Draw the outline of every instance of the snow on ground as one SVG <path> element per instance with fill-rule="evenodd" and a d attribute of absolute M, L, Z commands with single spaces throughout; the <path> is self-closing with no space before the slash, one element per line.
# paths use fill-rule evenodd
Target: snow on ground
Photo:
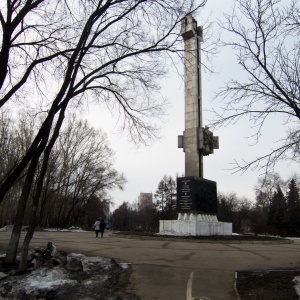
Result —
<path fill-rule="evenodd" d="M 32 272 L 24 281 L 23 283 L 26 287 L 27 294 L 29 294 L 33 291 L 37 289 L 49 289 L 57 288 L 63 285 L 68 284 L 76 284 L 76 282 L 77 281 L 68 279 L 68 275 L 66 271 L 60 268 L 46 269 L 48 268 L 42 268 Z"/>
<path fill-rule="evenodd" d="M 50 228 L 42 229 L 42 231 L 57 232 L 88 232 L 79 227 L 75 227 L 73 226 L 67 229 Z M 0 227 L 0 232 L 11 231 L 13 230 L 13 225 L 7 225 L 1 228 Z M 22 231 L 24 231 L 28 229 L 28 226 L 23 226 L 22 229 Z M 41 229 L 35 229 L 38 231 Z"/>
<path fill-rule="evenodd" d="M 43 229 L 43 231 L 56 232 L 88 232 L 84 230 L 79 227 L 71 227 L 68 229 L 55 229 L 51 228 L 53 229 L 49 228 Z"/>
<path fill-rule="evenodd" d="M 296 292 L 299 297 L 300 297 L 300 276 L 298 276 L 294 278 L 293 281 Z"/>
<path fill-rule="evenodd" d="M 127 292 L 125 283 L 129 278 L 131 271 L 130 264 L 119 264 L 113 259 L 106 257 L 88 257 L 79 253 L 67 253 L 63 251 L 58 251 L 52 252 L 45 248 L 41 247 L 36 247 L 31 252 L 32 261 L 27 273 L 23 274 L 17 274 L 15 270 L 5 269 L 0 274 L 0 299 L 45 299 L 72 300 L 81 300 L 85 299 L 94 300 L 102 300 L 121 299 L 136 300 L 140 298 Z"/>

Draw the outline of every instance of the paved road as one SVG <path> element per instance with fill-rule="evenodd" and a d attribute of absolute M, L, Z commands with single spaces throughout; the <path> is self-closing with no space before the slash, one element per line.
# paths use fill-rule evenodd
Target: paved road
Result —
<path fill-rule="evenodd" d="M 115 258 L 119 261 L 132 264 L 133 272 L 131 278 L 130 290 L 138 295 L 144 300 L 167 300 L 171 299 L 178 300 L 191 300 L 197 297 L 204 297 L 214 300 L 233 300 L 238 299 L 234 288 L 234 276 L 236 270 L 250 270 L 300 267 L 300 242 L 296 241 L 292 244 L 226 244 L 204 243 L 129 239 L 105 235 L 103 239 L 94 237 L 94 232 L 75 233 L 71 232 L 36 232 L 30 246 L 46 246 L 48 241 L 53 242 L 59 250 L 80 253 L 91 256 L 106 256 Z M 11 233 L 5 232 L 0 232 L 0 249 L 6 248 Z"/>

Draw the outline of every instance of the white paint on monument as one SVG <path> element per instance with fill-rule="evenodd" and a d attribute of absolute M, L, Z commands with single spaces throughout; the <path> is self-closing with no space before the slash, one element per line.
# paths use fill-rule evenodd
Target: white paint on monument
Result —
<path fill-rule="evenodd" d="M 196 180 L 204 178 L 203 171 L 203 156 L 212 154 L 214 149 L 219 149 L 219 144 L 218 137 L 214 137 L 208 127 L 202 127 L 202 104 L 201 81 L 201 53 L 200 44 L 203 40 L 203 36 L 202 27 L 198 27 L 196 21 L 191 15 L 187 15 L 182 23 L 181 33 L 184 40 L 185 56 L 185 130 L 182 136 L 178 136 L 178 147 L 183 148 L 185 155 L 185 177 L 194 177 Z M 228 235 L 232 235 L 232 223 L 228 223 L 218 222 L 217 218 L 215 214 L 188 212 L 179 212 L 178 216 L 178 220 L 160 220 L 160 234 L 190 235 L 195 236 Z M 191 205 L 191 203 L 186 202 L 185 199 L 181 199 L 182 203 Z M 180 208 L 184 208 L 183 204 Z"/>

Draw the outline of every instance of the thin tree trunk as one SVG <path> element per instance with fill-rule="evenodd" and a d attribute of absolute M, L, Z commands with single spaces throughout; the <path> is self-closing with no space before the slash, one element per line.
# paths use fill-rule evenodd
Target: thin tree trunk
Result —
<path fill-rule="evenodd" d="M 13 264 L 15 261 L 17 253 L 21 232 L 22 228 L 23 220 L 27 204 L 28 198 L 31 188 L 33 179 L 38 162 L 39 158 L 37 154 L 31 162 L 22 191 L 18 204 L 17 212 L 15 217 L 13 230 L 8 247 L 6 252 L 5 263 L 9 264 Z"/>
<path fill-rule="evenodd" d="M 37 217 L 37 211 L 39 202 L 43 187 L 44 180 L 48 165 L 50 154 L 55 143 L 59 135 L 60 129 L 63 123 L 66 106 L 63 106 L 61 110 L 52 136 L 48 145 L 45 149 L 41 171 L 38 177 L 36 191 L 34 196 L 32 205 L 31 210 L 30 222 L 28 230 L 22 246 L 21 256 L 20 259 L 19 272 L 24 272 L 27 268 L 27 259 L 29 247 L 30 242 L 33 236 L 35 230 Z"/>
<path fill-rule="evenodd" d="M 25 181 L 19 201 L 18 205 L 17 212 L 14 222 L 14 226 L 10 241 L 6 252 L 5 263 L 10 264 L 14 263 L 17 253 L 21 232 L 23 220 L 28 200 L 29 195 L 37 166 L 40 157 L 46 146 L 47 142 L 49 138 L 50 130 L 51 127 L 49 123 L 48 129 L 43 138 L 43 139 L 31 161 L 26 177 Z"/>

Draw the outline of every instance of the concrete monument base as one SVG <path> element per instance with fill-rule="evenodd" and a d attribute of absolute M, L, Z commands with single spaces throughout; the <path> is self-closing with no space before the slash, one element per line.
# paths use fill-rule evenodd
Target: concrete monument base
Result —
<path fill-rule="evenodd" d="M 186 213 L 178 213 L 178 220 L 160 220 L 159 229 L 159 234 L 164 235 L 170 235 L 193 236 L 210 236 L 221 235 L 223 236 L 232 235 L 232 223 L 219 222 L 215 215 L 204 214 Z"/>

